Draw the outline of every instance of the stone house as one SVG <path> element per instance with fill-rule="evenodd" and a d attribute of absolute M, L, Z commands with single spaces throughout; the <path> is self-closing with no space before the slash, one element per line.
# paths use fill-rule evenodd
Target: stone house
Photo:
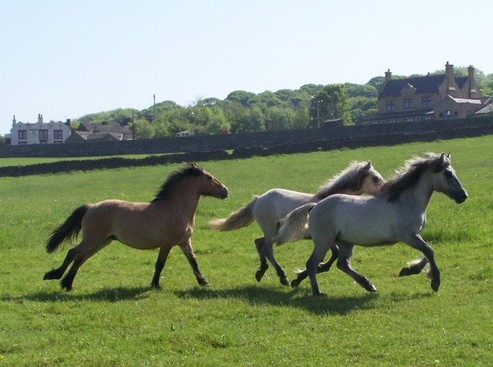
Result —
<path fill-rule="evenodd" d="M 392 79 L 392 74 L 389 69 L 385 74 L 385 80 L 377 101 L 377 113 L 364 121 L 368 123 L 401 122 L 439 119 L 472 117 L 475 113 L 483 108 L 486 100 L 482 95 L 476 83 L 474 76 L 475 70 L 473 66 L 468 66 L 468 75 L 463 77 L 454 77 L 453 65 L 447 62 L 445 66 L 445 74 L 437 75 L 429 75 L 421 77 L 413 77 L 402 79 Z"/>
<path fill-rule="evenodd" d="M 10 136 L 10 144 L 13 145 L 40 144 L 58 144 L 65 143 L 72 133 L 72 129 L 70 127 L 70 119 L 65 122 L 57 122 L 51 121 L 47 123 L 43 123 L 43 114 L 38 114 L 38 119 L 36 123 L 29 123 L 17 122 L 14 115 L 12 125 Z"/>

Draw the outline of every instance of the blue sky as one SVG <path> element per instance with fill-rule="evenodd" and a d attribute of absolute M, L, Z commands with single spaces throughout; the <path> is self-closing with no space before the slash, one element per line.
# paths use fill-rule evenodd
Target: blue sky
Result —
<path fill-rule="evenodd" d="M 483 0 L 470 2 L 417 0 L 410 2 L 391 1 L 273 0 L 45 0 L 0 1 L 0 134 L 9 133 L 13 115 L 22 122 L 35 122 L 40 112 L 46 121 L 72 119 L 88 114 L 120 108 L 144 109 L 152 105 L 154 93 L 157 101 L 172 100 L 182 105 L 192 104 L 200 98 L 215 97 L 223 99 L 233 90 L 244 90 L 257 93 L 267 90 L 296 89 L 305 84 L 324 84 L 351 82 L 361 84 L 389 69 L 396 74 L 405 75 L 432 72 L 443 67 L 447 61 L 457 66 L 473 65 L 487 74 L 493 73 L 493 50 L 491 46 L 491 20 L 493 16 L 493 1 Z"/>

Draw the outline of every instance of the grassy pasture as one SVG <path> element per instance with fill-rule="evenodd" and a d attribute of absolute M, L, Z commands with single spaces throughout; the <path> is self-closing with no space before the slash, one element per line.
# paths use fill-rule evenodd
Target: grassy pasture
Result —
<path fill-rule="evenodd" d="M 0 220 L 0 366 L 320 366 L 491 366 L 493 359 L 493 323 L 492 306 L 493 258 L 491 249 L 493 242 L 493 136 L 361 149 L 199 163 L 229 187 L 231 196 L 225 201 L 209 198 L 202 198 L 197 214 L 197 226 L 193 241 L 199 264 L 210 285 L 207 289 L 199 288 L 188 264 L 179 249 L 172 250 L 161 279 L 164 290 L 158 291 L 148 289 L 157 252 L 132 250 L 115 242 L 90 259 L 78 272 L 72 293 L 61 292 L 58 281 L 42 281 L 43 274 L 63 261 L 67 249 L 48 255 L 43 248 L 53 226 L 64 220 L 73 209 L 83 203 L 113 198 L 135 201 L 149 201 L 167 175 L 179 165 L 145 167 L 1 179 Z M 354 267 L 372 280 L 378 289 L 377 294 L 369 294 L 336 268 L 319 276 L 319 286 L 328 297 L 311 297 L 308 281 L 293 290 L 280 285 L 274 271 L 270 268 L 260 284 L 253 278 L 258 262 L 253 241 L 261 233 L 255 224 L 235 232 L 219 233 L 207 229 L 206 224 L 211 218 L 224 217 L 250 200 L 251 196 L 276 186 L 312 192 L 327 179 L 347 166 L 349 160 L 369 160 L 387 178 L 411 156 L 425 151 L 452 152 L 453 165 L 471 197 L 460 206 L 441 194 L 435 194 L 428 209 L 428 225 L 422 236 L 433 246 L 442 275 L 442 288 L 434 294 L 425 275 L 401 278 L 396 275 L 405 263 L 421 255 L 405 245 L 367 249 L 356 247 L 353 259 Z M 303 266 L 312 249 L 310 240 L 275 248 L 277 259 L 287 272 Z"/>

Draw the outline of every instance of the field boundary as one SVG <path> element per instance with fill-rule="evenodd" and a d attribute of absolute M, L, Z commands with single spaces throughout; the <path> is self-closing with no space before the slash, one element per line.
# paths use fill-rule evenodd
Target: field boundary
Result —
<path fill-rule="evenodd" d="M 439 131 L 405 131 L 401 130 L 394 133 L 386 134 L 382 133 L 373 135 L 336 137 L 331 138 L 325 137 L 317 140 L 285 143 L 273 145 L 266 148 L 260 145 L 244 146 L 237 147 L 230 154 L 225 150 L 219 149 L 204 151 L 188 152 L 171 154 L 153 155 L 140 159 L 132 158 L 113 157 L 109 158 L 70 160 L 19 166 L 10 166 L 0 167 L 0 177 L 14 177 L 34 175 L 60 173 L 74 171 L 87 171 L 101 169 L 111 169 L 131 167 L 161 165 L 188 162 L 236 159 L 243 159 L 255 156 L 265 156 L 281 154 L 307 153 L 317 151 L 327 151 L 344 148 L 354 148 L 374 146 L 389 146 L 413 142 L 426 142 L 438 140 L 481 136 L 493 134 L 493 121 L 486 124 L 465 125 L 459 128 L 451 128 Z"/>

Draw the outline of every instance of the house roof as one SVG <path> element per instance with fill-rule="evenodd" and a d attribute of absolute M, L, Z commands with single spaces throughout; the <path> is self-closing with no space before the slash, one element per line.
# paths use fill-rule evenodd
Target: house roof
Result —
<path fill-rule="evenodd" d="M 493 96 L 492 94 L 484 103 L 484 107 L 475 112 L 476 115 L 493 114 Z"/>
<path fill-rule="evenodd" d="M 468 78 L 467 76 L 463 77 L 456 77 L 455 80 L 458 86 L 462 89 L 462 88 L 466 82 L 467 82 Z"/>
<path fill-rule="evenodd" d="M 447 96 L 451 99 L 456 103 L 461 104 L 472 104 L 481 105 L 482 103 L 480 99 L 475 99 L 459 98 L 455 98 L 451 96 Z"/>
<path fill-rule="evenodd" d="M 85 132 L 93 134 L 111 134 L 116 136 L 120 136 L 119 140 L 127 140 L 132 139 L 133 135 L 131 131 L 128 126 L 121 126 L 117 124 L 97 124 L 84 122 L 80 124 L 79 128 L 76 130 L 79 132 Z"/>
<path fill-rule="evenodd" d="M 123 140 L 123 134 L 119 133 L 105 133 L 107 132 L 99 133 L 95 133 L 84 131 L 76 131 L 72 133 L 78 136 L 83 140 L 88 141 L 104 141 L 117 140 L 119 141 Z"/>
<path fill-rule="evenodd" d="M 400 96 L 400 91 L 404 88 L 409 84 L 416 89 L 416 94 L 431 93 L 436 92 L 445 79 L 446 76 L 444 75 L 432 75 L 421 77 L 413 77 L 409 78 L 401 79 L 390 80 L 384 87 L 379 96 L 379 98 L 386 97 L 396 97 Z"/>

